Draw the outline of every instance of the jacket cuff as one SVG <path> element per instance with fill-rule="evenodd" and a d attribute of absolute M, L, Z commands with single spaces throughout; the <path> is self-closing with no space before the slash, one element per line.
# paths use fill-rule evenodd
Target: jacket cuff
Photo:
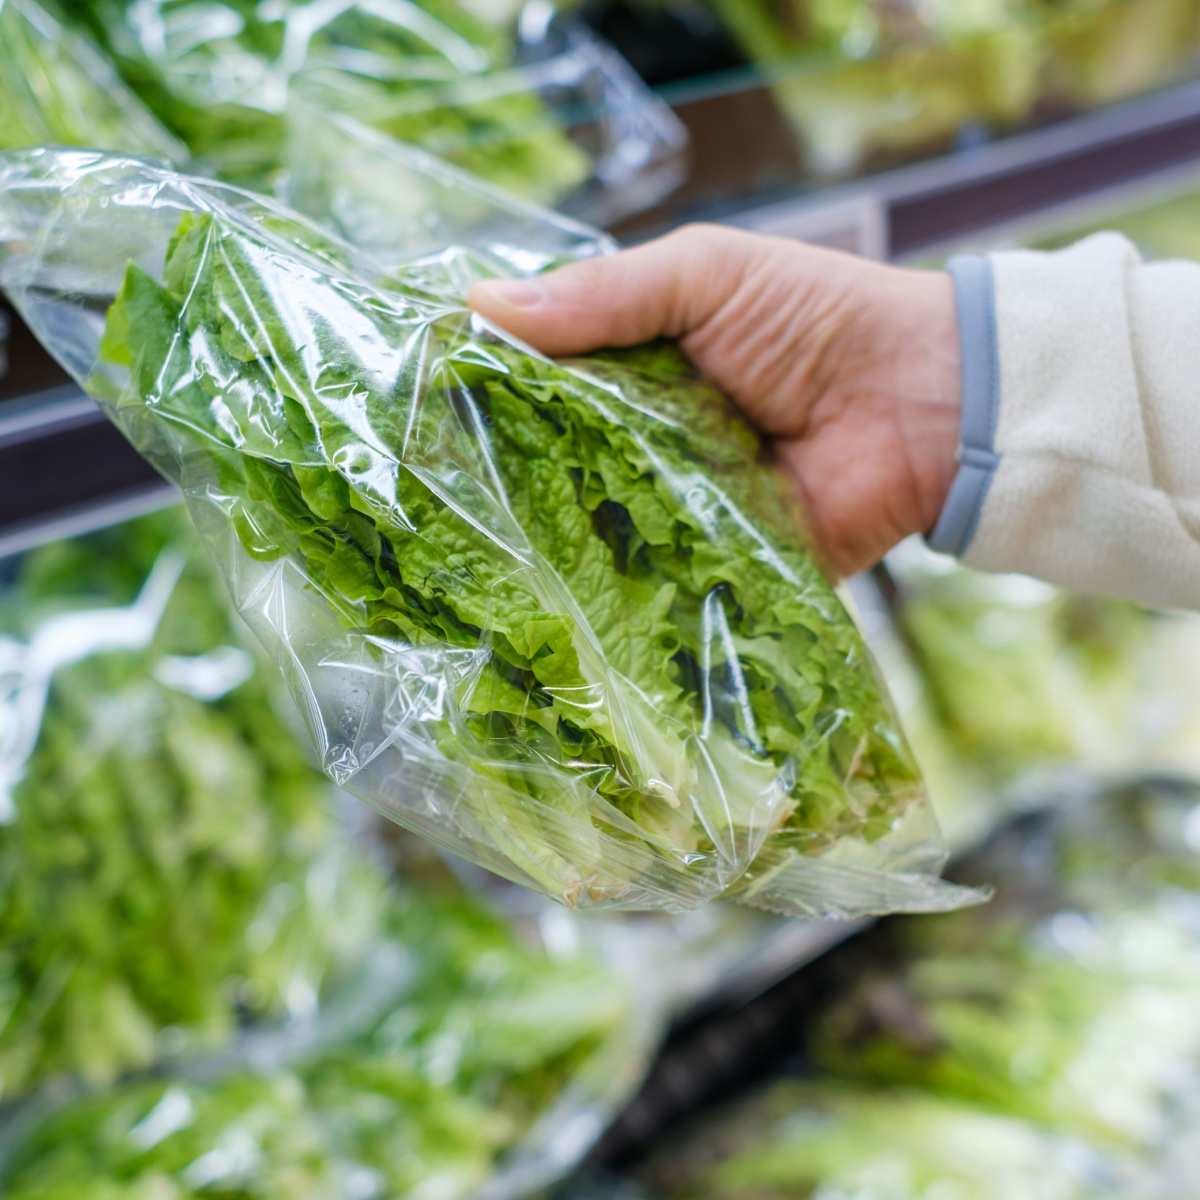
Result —
<path fill-rule="evenodd" d="M 954 257 L 946 264 L 955 288 L 962 370 L 962 403 L 958 454 L 959 466 L 938 521 L 927 540 L 933 551 L 960 556 L 966 551 L 976 531 L 987 495 L 1000 459 L 994 450 L 1000 398 L 1000 376 L 992 265 L 986 257 L 973 255 Z"/>

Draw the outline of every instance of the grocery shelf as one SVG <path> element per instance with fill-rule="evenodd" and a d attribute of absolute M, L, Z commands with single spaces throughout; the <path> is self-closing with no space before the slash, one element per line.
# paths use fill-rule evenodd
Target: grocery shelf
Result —
<path fill-rule="evenodd" d="M 691 205 L 686 187 L 677 201 L 616 228 L 623 240 L 638 241 L 691 219 L 717 220 L 750 229 L 815 241 L 880 259 L 932 258 L 964 244 L 1017 236 L 1021 229 L 1118 202 L 1122 197 L 1194 184 L 1200 172 L 1200 81 L 1193 81 L 1147 96 L 939 158 L 825 188 L 784 191 L 768 182 L 748 197 Z M 0 556 L 43 540 L 100 526 L 170 499 L 173 493 L 54 364 L 15 315 L 0 306 Z M 722 144 L 736 157 L 768 158 L 786 144 L 776 115 L 772 123 L 754 93 L 702 98 L 703 118 L 692 113 L 693 135 L 707 122 L 712 135 L 703 153 L 711 159 Z M 706 183 L 707 195 L 720 193 L 719 170 Z M 757 145 L 741 134 L 757 129 Z M 13 325 L 5 346 L 4 324 Z"/>
<path fill-rule="evenodd" d="M 939 254 L 973 239 L 1011 235 L 1028 222 L 1113 200 L 1128 191 L 1172 186 L 1173 180 L 1195 176 L 1200 167 L 1200 82 L 1191 82 L 1145 97 L 921 163 L 823 189 L 800 190 L 762 202 L 754 199 L 677 211 L 657 228 L 628 228 L 627 235 L 637 241 L 690 219 L 715 220 L 754 230 L 812 240 L 880 258 L 902 260 Z"/>
<path fill-rule="evenodd" d="M 100 528 L 170 502 L 177 494 L 131 446 L 89 398 L 57 367 L 11 310 L 0 310 L 0 324 L 8 329 L 0 364 L 7 362 L 7 371 L 0 371 L 0 556 L 16 553 L 38 543 Z"/>

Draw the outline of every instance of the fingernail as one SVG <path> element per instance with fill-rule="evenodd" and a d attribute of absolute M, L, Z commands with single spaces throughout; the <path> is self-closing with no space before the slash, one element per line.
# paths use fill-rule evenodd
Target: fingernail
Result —
<path fill-rule="evenodd" d="M 510 306 L 521 308 L 534 307 L 544 299 L 544 289 L 538 284 L 525 279 L 513 279 L 509 280 L 489 280 L 479 286 Z"/>

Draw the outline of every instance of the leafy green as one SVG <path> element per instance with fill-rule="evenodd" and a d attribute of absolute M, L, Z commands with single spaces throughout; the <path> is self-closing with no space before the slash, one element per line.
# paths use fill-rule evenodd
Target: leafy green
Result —
<path fill-rule="evenodd" d="M 503 923 L 463 895 L 399 891 L 385 926 L 414 973 L 403 998 L 357 1032 L 329 1045 L 319 1039 L 289 1062 L 250 1072 L 242 1064 L 213 1080 L 211 1067 L 128 1084 L 69 1102 L 36 1124 L 7 1164 L 5 1195 L 24 1198 L 169 1196 L 290 1197 L 435 1194 L 453 1200 L 472 1194 L 492 1175 L 499 1160 L 561 1092 L 565 1082 L 624 1015 L 624 995 L 613 979 L 581 958 L 556 964 L 520 946 Z"/>
<path fill-rule="evenodd" d="M 1188 76 L 1200 36 L 1192 0 L 932 0 L 919 4 L 869 0 L 712 0 L 712 7 L 751 61 L 764 65 L 774 98 L 802 141 L 807 167 L 815 176 L 842 176 L 921 156 L 949 152 L 963 129 L 999 132 L 1022 127 L 1047 105 L 1076 110 L 1114 102 Z"/>
<path fill-rule="evenodd" d="M 774 858 L 821 853 L 845 838 L 874 843 L 894 830 L 919 794 L 918 779 L 853 623 L 803 547 L 790 509 L 751 432 L 716 391 L 692 375 L 678 351 L 663 344 L 560 366 L 474 326 L 462 309 L 421 291 L 421 268 L 378 291 L 242 223 L 201 212 L 184 217 L 159 283 L 133 264 L 110 311 L 94 386 L 142 448 L 171 453 L 189 491 L 217 495 L 251 558 L 296 557 L 311 584 L 380 657 L 398 652 L 397 738 L 406 762 L 430 771 L 439 807 L 461 793 L 505 869 L 568 902 L 697 904 L 737 880 L 768 836 Z M 432 674 L 444 691 L 433 709 L 424 698 Z"/>
<path fill-rule="evenodd" d="M 1123 1163 L 1050 1135 L 1038 1127 L 934 1096 L 906 1090 L 873 1090 L 831 1081 L 779 1081 L 716 1120 L 710 1120 L 694 1138 L 661 1153 L 640 1173 L 658 1195 L 680 1200 L 811 1200 L 913 1200 L 942 1195 L 980 1200 L 1009 1200 L 1048 1196 L 1069 1200 L 1103 1200 L 1124 1195 L 1118 1183 L 1133 1174 Z"/>
<path fill-rule="evenodd" d="M 14 790 L 15 814 L 0 830 L 0 1122 L 21 1116 L 21 1093 L 69 1075 L 83 1094 L 40 1121 L 5 1164 L 5 1196 L 345 1196 L 373 1178 L 374 1195 L 408 1195 L 421 1187 L 452 1200 L 477 1188 L 628 1019 L 623 982 L 589 955 L 549 957 L 442 873 L 418 883 L 396 882 L 339 831 L 328 811 L 329 787 L 275 713 L 264 672 L 253 672 L 218 697 L 189 695 L 183 666 L 200 667 L 237 645 L 233 619 L 199 548 L 174 511 L 41 548 L 24 559 L 14 585 L 0 596 L 0 634 L 29 639 L 63 618 L 95 622 L 143 593 L 147 577 L 173 552 L 186 552 L 187 564 L 145 649 L 97 651 L 55 672 L 35 751 Z"/>
<path fill-rule="evenodd" d="M 1200 951 L 1195 920 L 1200 873 L 1195 834 L 1195 795 L 1176 789 L 1131 789 L 1029 817 L 1000 833 L 962 869 L 997 883 L 996 900 L 986 907 L 938 917 L 896 918 L 882 923 L 810 981 L 815 1004 L 800 1036 L 805 1078 L 774 1080 L 669 1138 L 636 1171 L 651 1196 L 682 1200 L 930 1200 L 934 1197 L 1000 1198 L 1182 1196 L 1193 1191 L 1197 1065 L 1200 1061 Z"/>
<path fill-rule="evenodd" d="M 451 0 L 426 0 L 385 12 L 354 4 L 323 12 L 288 0 L 273 4 L 174 0 L 148 6 L 117 0 L 67 0 L 69 12 L 110 52 L 128 84 L 187 147 L 195 159 L 227 180 L 268 191 L 286 165 L 294 87 L 313 101 L 355 114 L 396 136 L 447 157 L 482 176 L 531 196 L 556 200 L 586 180 L 592 171 L 589 157 L 557 125 L 536 89 L 527 81 L 473 100 L 443 86 L 507 66 L 514 52 L 510 35 L 479 20 Z M 292 139 L 292 149 L 303 154 L 303 143 Z"/>
<path fill-rule="evenodd" d="M 886 957 L 828 1004 L 814 1031 L 814 1057 L 823 1069 L 843 1079 L 926 1089 L 1098 1142 L 1147 1149 L 1162 1145 L 1172 1111 L 1187 1101 L 1191 1066 L 1200 1060 L 1200 955 L 1191 914 L 1200 877 L 1195 853 L 1179 835 L 1191 805 L 1139 793 L 1106 801 L 1100 811 L 1063 819 L 1027 841 L 1025 856 L 982 868 L 1001 885 L 993 909 L 899 923 L 889 937 Z"/>
<path fill-rule="evenodd" d="M 6 1098 L 50 1075 L 75 1072 L 100 1081 L 155 1057 L 160 1030 L 178 1025 L 205 1043 L 227 1036 L 242 1020 L 286 1012 L 289 994 L 303 982 L 318 989 L 323 974 L 339 957 L 332 912 L 309 900 L 306 882 L 328 831 L 327 786 L 299 752 L 293 734 L 276 717 L 265 680 L 242 648 L 199 548 L 189 538 L 190 560 L 147 647 L 139 650 L 108 650 L 61 667 L 53 677 L 35 748 L 13 790 L 14 817 L 0 831 L 0 1095 Z M 30 557 L 5 608 L 10 626 L 32 634 L 67 606 L 86 615 L 116 601 L 132 602 L 131 588 L 172 538 L 175 516 L 142 520 L 131 530 L 48 547 Z M 233 688 L 209 701 L 180 689 L 180 675 L 220 665 L 222 654 L 234 664 Z M 352 923 L 357 910 L 353 876 L 341 879 L 342 920 Z"/>
<path fill-rule="evenodd" d="M 132 151 L 176 159 L 182 151 L 127 90 L 98 51 L 84 36 L 65 28 L 33 0 L 5 0 L 0 5 L 0 150 L 50 143 Z"/>
<path fill-rule="evenodd" d="M 1159 623 L 1153 615 L 1123 602 L 1069 595 L 1020 576 L 994 577 L 960 569 L 931 568 L 926 557 L 907 555 L 893 559 L 900 598 L 895 610 L 900 631 L 921 673 L 929 704 L 961 757 L 979 768 L 993 784 L 1005 784 L 1031 771 L 1079 761 L 1101 769 L 1132 755 L 1138 707 L 1143 697 L 1142 660 Z"/>
<path fill-rule="evenodd" d="M 265 673 L 252 670 L 201 550 L 173 512 L 38 550 L 24 561 L 19 579 L 0 605 L 0 629 L 31 636 L 65 614 L 95 615 L 135 600 L 151 567 L 172 549 L 187 548 L 188 564 L 146 648 L 95 653 L 55 672 L 34 751 L 13 791 L 14 815 L 0 833 L 0 1101 L 65 1073 L 101 1084 L 164 1053 L 218 1047 L 240 1030 L 269 1021 L 304 1018 L 349 979 L 371 947 L 396 946 L 419 971 L 420 985 L 384 1031 L 390 1054 L 409 1053 L 411 1069 L 493 1098 L 504 1090 L 512 1119 L 531 1120 L 622 1011 L 614 981 L 585 960 L 555 963 L 521 946 L 499 917 L 451 889 L 387 887 L 381 871 L 339 837 L 329 815 L 329 788 L 275 712 Z M 187 694 L 185 669 L 216 665 L 230 648 L 247 662 L 230 689 L 213 699 Z M 427 1058 L 434 1043 L 443 1046 L 436 1071 Z"/>

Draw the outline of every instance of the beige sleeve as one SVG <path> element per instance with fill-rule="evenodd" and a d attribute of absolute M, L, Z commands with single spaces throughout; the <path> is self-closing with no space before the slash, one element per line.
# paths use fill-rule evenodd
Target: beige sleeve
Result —
<path fill-rule="evenodd" d="M 1028 573 L 1071 589 L 1121 597 L 1158 607 L 1200 609 L 1200 265 L 1186 262 L 1142 263 L 1129 241 L 1108 232 L 1057 252 L 1004 252 L 991 255 L 998 382 L 994 432 L 995 467 L 964 562 L 984 570 Z"/>

